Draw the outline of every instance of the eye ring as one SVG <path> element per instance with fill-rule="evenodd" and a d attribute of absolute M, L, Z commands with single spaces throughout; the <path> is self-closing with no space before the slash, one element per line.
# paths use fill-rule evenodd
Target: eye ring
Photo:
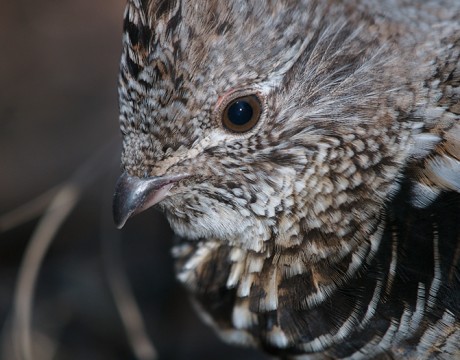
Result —
<path fill-rule="evenodd" d="M 226 129 L 236 133 L 243 133 L 249 131 L 256 125 L 260 118 L 262 111 L 262 105 L 258 96 L 254 94 L 250 94 L 248 95 L 232 98 L 224 108 L 222 115 L 222 124 Z"/>

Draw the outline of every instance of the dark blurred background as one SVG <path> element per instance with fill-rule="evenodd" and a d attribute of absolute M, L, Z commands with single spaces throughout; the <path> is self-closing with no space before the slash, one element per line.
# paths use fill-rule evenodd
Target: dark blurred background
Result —
<path fill-rule="evenodd" d="M 19 271 L 30 239 L 39 222 L 40 216 L 19 216 L 20 223 L 5 222 L 5 215 L 58 185 L 64 183 L 90 159 L 96 161 L 84 176 L 89 185 L 84 187 L 79 202 L 54 237 L 38 275 L 33 306 L 32 351 L 34 360 L 63 359 L 136 359 L 130 346 L 109 285 L 108 276 L 126 275 L 146 325 L 146 332 L 157 348 L 160 359 L 264 359 L 251 350 L 237 349 L 222 344 L 211 331 L 198 320 L 183 290 L 174 280 L 172 260 L 169 253 L 172 233 L 162 216 L 151 210 L 131 220 L 120 234 L 111 223 L 111 198 L 115 181 L 119 173 L 119 140 L 117 116 L 117 74 L 121 43 L 121 29 L 124 1 L 120 0 L 40 0 L 1 0 L 0 5 L 0 334 L 0 356 L 6 360 L 15 359 L 9 340 L 14 296 Z M 107 271 L 107 253 L 121 254 L 121 263 L 115 264 L 115 272 Z"/>

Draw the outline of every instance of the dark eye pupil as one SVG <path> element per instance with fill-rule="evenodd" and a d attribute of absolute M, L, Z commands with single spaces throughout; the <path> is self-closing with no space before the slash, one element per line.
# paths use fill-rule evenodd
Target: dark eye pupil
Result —
<path fill-rule="evenodd" d="M 229 121 L 236 125 L 243 125 L 247 123 L 252 119 L 253 115 L 253 109 L 251 105 L 246 101 L 242 100 L 238 100 L 233 103 L 227 110 L 227 114 Z"/>

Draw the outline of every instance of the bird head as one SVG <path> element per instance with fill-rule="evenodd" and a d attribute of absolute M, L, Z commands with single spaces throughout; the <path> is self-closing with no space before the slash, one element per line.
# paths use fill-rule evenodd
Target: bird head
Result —
<path fill-rule="evenodd" d="M 288 247 L 301 244 L 308 238 L 311 243 L 311 258 L 323 258 L 333 251 L 340 257 L 366 239 L 378 224 L 385 199 L 398 188 L 397 180 L 407 156 L 408 132 L 404 122 L 397 120 L 408 106 L 401 81 L 393 72 L 391 78 L 385 75 L 395 62 L 391 46 L 381 44 L 376 32 L 362 29 L 365 19 L 358 17 L 350 27 L 350 13 L 345 20 L 346 9 L 338 6 L 334 10 L 305 0 L 299 13 L 299 2 L 279 1 L 263 3 L 247 1 L 211 2 L 152 1 L 145 4 L 132 0 L 126 8 L 119 89 L 121 130 L 123 137 L 122 165 L 124 172 L 117 185 L 114 203 L 114 214 L 117 225 L 121 228 L 129 217 L 154 205 L 164 211 L 174 231 L 187 239 L 212 238 L 255 251 L 262 251 L 269 246 Z M 400 89 L 397 97 L 394 93 L 395 87 Z"/>

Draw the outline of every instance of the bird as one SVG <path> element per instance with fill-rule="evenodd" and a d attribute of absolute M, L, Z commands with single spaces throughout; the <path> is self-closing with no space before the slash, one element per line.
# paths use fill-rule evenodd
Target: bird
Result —
<path fill-rule="evenodd" d="M 210 325 L 224 341 L 239 346 L 256 347 L 273 356 L 288 359 L 460 359 L 460 2 L 456 0 L 281 0 L 251 1 L 129 0 L 125 11 L 119 81 L 119 121 L 122 140 L 121 175 L 114 190 L 113 215 L 119 229 L 131 217 L 154 206 L 164 214 L 174 233 L 171 252 L 178 281 L 184 285 L 204 322 Z"/>

